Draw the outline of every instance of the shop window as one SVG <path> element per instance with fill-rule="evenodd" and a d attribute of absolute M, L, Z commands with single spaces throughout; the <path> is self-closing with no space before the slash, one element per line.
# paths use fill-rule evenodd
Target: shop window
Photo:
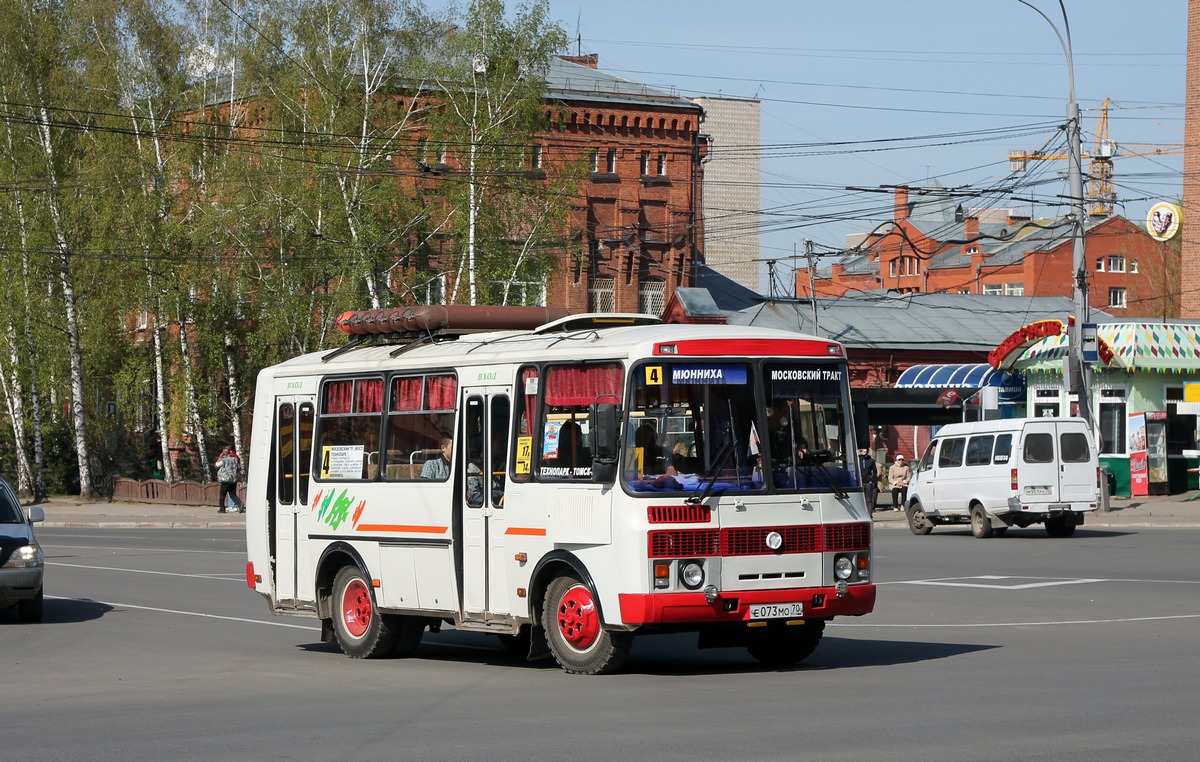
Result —
<path fill-rule="evenodd" d="M 1060 391 L 1056 388 L 1040 388 L 1035 390 L 1034 395 L 1034 406 L 1033 417 L 1058 417 L 1060 414 Z"/>

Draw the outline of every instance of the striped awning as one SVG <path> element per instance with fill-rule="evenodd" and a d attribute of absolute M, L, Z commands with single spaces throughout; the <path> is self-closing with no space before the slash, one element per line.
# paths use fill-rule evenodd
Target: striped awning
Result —
<path fill-rule="evenodd" d="M 994 369 L 987 363 L 973 364 L 915 365 L 905 370 L 893 386 L 897 388 L 979 388 L 998 385 L 993 379 L 1004 374 Z"/>

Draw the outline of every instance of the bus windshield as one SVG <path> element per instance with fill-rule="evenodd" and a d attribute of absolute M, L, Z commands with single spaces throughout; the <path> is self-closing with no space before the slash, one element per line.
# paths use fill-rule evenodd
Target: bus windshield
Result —
<path fill-rule="evenodd" d="M 761 379 L 750 363 L 682 361 L 657 365 L 645 365 L 633 372 L 633 387 L 626 421 L 623 472 L 624 483 L 631 492 L 691 492 L 705 487 L 710 480 L 713 492 L 730 491 L 839 492 L 859 484 L 848 436 L 847 382 L 843 365 L 779 361 L 763 366 Z M 760 410 L 756 399 L 766 400 L 765 410 Z"/>

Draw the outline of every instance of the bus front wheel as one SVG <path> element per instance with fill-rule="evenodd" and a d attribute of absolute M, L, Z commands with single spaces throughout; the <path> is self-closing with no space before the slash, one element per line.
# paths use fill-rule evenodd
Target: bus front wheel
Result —
<path fill-rule="evenodd" d="M 334 579 L 332 607 L 334 632 L 339 645 L 345 654 L 353 658 L 378 658 L 392 654 L 397 642 L 398 634 L 393 617 L 385 617 L 377 609 L 369 580 L 356 566 L 346 566 L 339 570 Z"/>
<path fill-rule="evenodd" d="M 609 673 L 619 668 L 628 654 L 633 639 L 629 633 L 608 631 L 604 629 L 594 595 L 590 589 L 574 576 L 562 576 L 554 579 L 547 588 L 542 615 L 542 623 L 548 647 L 559 665 L 568 673 L 593 675 Z"/>

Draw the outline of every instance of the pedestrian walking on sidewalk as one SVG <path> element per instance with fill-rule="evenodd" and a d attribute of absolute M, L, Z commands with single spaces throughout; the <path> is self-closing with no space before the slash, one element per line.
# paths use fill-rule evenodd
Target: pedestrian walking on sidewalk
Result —
<path fill-rule="evenodd" d="M 237 486 L 240 475 L 240 462 L 233 447 L 231 446 L 223 449 L 217 461 L 217 480 L 221 483 L 218 513 L 227 512 L 245 512 L 245 507 L 237 494 Z"/>

